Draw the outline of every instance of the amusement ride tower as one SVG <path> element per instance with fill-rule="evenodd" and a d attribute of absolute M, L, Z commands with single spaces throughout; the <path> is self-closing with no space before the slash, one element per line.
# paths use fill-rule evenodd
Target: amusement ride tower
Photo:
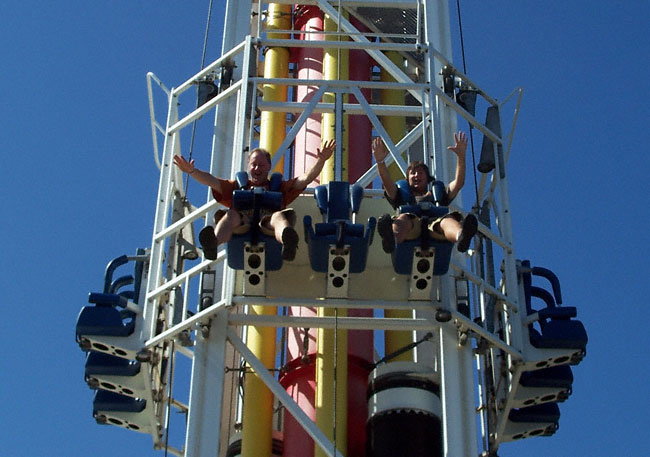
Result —
<path fill-rule="evenodd" d="M 507 163 L 522 92 L 519 88 L 499 102 L 453 63 L 447 0 L 261 2 L 249 0 L 227 1 L 221 57 L 170 91 L 152 72 L 148 76 L 154 147 L 161 171 L 151 246 L 109 263 L 102 292 L 92 293 L 77 322 L 76 337 L 86 356 L 86 381 L 96 392 L 92 410 L 95 420 L 151 435 L 155 448 L 184 457 L 231 456 L 494 456 L 504 442 L 555 433 L 559 422 L 558 404 L 570 396 L 573 377 L 570 366 L 579 363 L 586 353 L 587 336 L 574 307 L 563 307 L 559 282 L 552 272 L 515 257 L 508 193 Z M 292 205 L 298 215 L 299 249 L 294 261 L 282 261 L 278 242 L 255 229 L 226 243 L 214 261 L 204 259 L 194 233 L 212 222 L 219 205 L 209 192 L 207 202 L 195 201 L 172 156 L 189 154 L 184 142 L 196 121 L 214 115 L 209 171 L 217 177 L 233 179 L 246 168 L 248 152 L 259 146 L 271 151 L 274 170 L 287 177 L 301 175 L 314 163 L 317 150 L 328 139 L 336 139 L 336 151 L 319 177 Z M 477 170 L 468 162 L 468 172 L 480 175 L 475 195 L 458 196 L 451 206 L 422 209 L 424 216 L 452 210 L 476 214 L 481 224 L 469 252 L 459 253 L 452 244 L 425 237 L 399 244 L 392 254 L 385 253 L 375 232 L 376 218 L 393 210 L 384 198 L 370 146 L 373 137 L 381 137 L 390 152 L 386 162 L 395 181 L 404 180 L 408 161 L 423 161 L 439 181 L 449 182 L 455 174 L 455 155 L 448 151 L 461 118 L 482 140 Z M 258 213 L 278 192 L 242 187 L 234 197 L 234 206 Z M 169 437 L 171 411 L 180 411 L 187 420 L 182 437 Z M 157 122 L 154 91 L 164 94 L 167 105 L 166 123 Z M 134 273 L 114 279 L 115 270 L 132 263 Z M 191 361 L 191 369 L 183 370 L 178 358 Z M 178 388 L 187 385 L 186 399 Z"/>

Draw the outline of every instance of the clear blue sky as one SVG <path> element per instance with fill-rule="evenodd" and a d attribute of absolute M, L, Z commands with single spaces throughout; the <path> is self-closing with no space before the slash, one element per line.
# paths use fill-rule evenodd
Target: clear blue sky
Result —
<path fill-rule="evenodd" d="M 152 70 L 170 87 L 178 84 L 199 70 L 208 2 L 134 1 L 75 1 L 57 2 L 7 0 L 0 9 L 2 107 L 0 111 L 3 191 L 0 237 L 4 242 L 0 266 L 3 316 L 0 333 L 6 366 L 0 372 L 0 424 L 3 456 L 155 456 L 149 437 L 113 427 L 99 427 L 92 418 L 92 394 L 83 381 L 83 356 L 74 341 L 74 323 L 89 291 L 100 290 L 105 266 L 110 259 L 150 244 L 158 177 L 152 154 L 145 75 Z M 462 1 L 468 74 L 494 97 L 503 98 L 519 85 L 525 90 L 509 168 L 516 255 L 555 270 L 562 281 L 565 305 L 576 306 L 590 338 L 587 360 L 574 369 L 574 394 L 561 408 L 560 430 L 551 438 L 537 438 L 502 446 L 501 457 L 533 455 L 607 457 L 621 454 L 648 455 L 645 429 L 650 423 L 650 403 L 648 394 L 650 331 L 647 315 L 648 285 L 649 162 L 650 78 L 650 4 L 644 0 L 601 2 L 579 0 L 567 2 Z M 219 57 L 223 0 L 216 2 L 207 61 Z"/>

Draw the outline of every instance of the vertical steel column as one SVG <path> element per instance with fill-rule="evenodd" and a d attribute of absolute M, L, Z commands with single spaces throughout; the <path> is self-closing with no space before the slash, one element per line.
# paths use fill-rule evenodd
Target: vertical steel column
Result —
<path fill-rule="evenodd" d="M 194 349 L 185 450 L 185 457 L 213 457 L 223 445 L 222 441 L 228 438 L 221 435 L 221 427 L 226 345 L 227 311 L 225 308 L 212 318 L 209 334 L 205 337 L 198 331 Z M 211 157 L 210 172 L 217 176 L 232 175 L 241 168 L 242 150 L 247 142 L 244 138 L 248 129 L 247 123 L 239 113 L 245 112 L 251 93 L 249 78 L 252 49 L 249 33 L 252 2 L 248 0 L 228 0 L 225 15 L 222 48 L 222 55 L 246 39 L 245 51 L 233 61 L 233 81 L 243 79 L 242 86 L 237 97 L 231 97 L 216 106 Z M 218 274 L 222 276 L 222 299 L 231 300 L 235 275 L 222 264 L 216 266 Z M 207 201 L 212 199 L 211 191 L 207 189 Z"/>
<path fill-rule="evenodd" d="M 456 326 L 446 325 L 441 327 L 439 334 L 440 353 L 441 387 L 443 407 L 444 455 L 448 457 L 477 455 L 475 410 L 474 397 L 474 378 L 472 364 L 472 351 L 470 345 L 459 346 Z M 434 157 L 432 157 L 437 178 L 448 182 L 454 162 L 449 161 L 451 156 L 446 149 L 452 138 L 456 127 L 455 114 L 436 96 L 437 88 L 441 86 L 440 71 L 441 65 L 433 55 L 433 49 L 437 50 L 451 61 L 451 45 L 448 6 L 446 0 L 424 1 L 423 8 L 425 24 L 425 40 L 428 47 L 427 60 L 427 80 L 430 86 L 428 100 L 431 116 L 431 131 Z M 442 304 L 455 310 L 456 302 L 454 282 L 452 276 L 446 275 L 440 281 Z M 432 317 L 430 312 L 417 312 L 418 317 Z M 418 351 L 418 362 L 423 360 Z"/>
<path fill-rule="evenodd" d="M 227 309 L 223 309 L 212 319 L 209 333 L 207 337 L 202 337 L 201 332 L 197 332 L 192 369 L 192 384 L 190 393 L 185 452 L 185 457 L 213 457 L 220 447 L 221 439 L 228 438 L 220 436 L 221 425 L 222 397 L 225 370 L 226 334 L 228 315 Z"/>

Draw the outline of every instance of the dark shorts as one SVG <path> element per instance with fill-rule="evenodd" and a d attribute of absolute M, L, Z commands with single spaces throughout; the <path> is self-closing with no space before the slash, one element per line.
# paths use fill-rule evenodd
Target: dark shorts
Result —
<path fill-rule="evenodd" d="M 462 214 L 456 211 L 454 211 L 437 218 L 433 221 L 429 221 L 428 228 L 431 237 L 438 240 L 446 240 L 440 226 L 441 221 L 446 218 L 452 218 L 456 220 L 460 223 L 463 219 Z M 421 221 L 420 217 L 412 213 L 402 213 L 405 215 L 412 221 L 412 227 L 406 236 L 406 240 L 413 240 L 419 238 L 421 235 Z M 398 216 L 392 218 L 394 219 Z"/>
<path fill-rule="evenodd" d="M 250 229 L 253 216 L 253 210 L 248 210 L 244 211 L 238 211 L 242 223 L 233 229 L 233 234 L 242 234 L 247 233 Z M 275 212 L 262 210 L 260 214 L 260 220 L 259 225 L 262 233 L 270 236 L 274 236 L 274 231 L 270 223 L 271 217 Z M 287 208 L 276 212 L 284 215 L 292 226 L 294 226 L 296 222 L 296 216 L 295 211 L 291 208 Z M 226 214 L 228 210 L 220 209 L 215 212 L 214 219 L 215 227 L 219 220 Z"/>

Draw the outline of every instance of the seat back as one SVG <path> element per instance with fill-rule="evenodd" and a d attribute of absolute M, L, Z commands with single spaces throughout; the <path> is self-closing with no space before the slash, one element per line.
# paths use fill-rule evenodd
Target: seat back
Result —
<path fill-rule="evenodd" d="M 311 267 L 316 271 L 323 272 L 328 272 L 329 246 L 336 245 L 339 249 L 345 245 L 350 246 L 350 272 L 355 273 L 364 271 L 366 264 L 368 246 L 372 241 L 372 237 L 376 223 L 375 218 L 369 218 L 368 227 L 364 235 L 364 225 L 351 223 L 351 215 L 359 212 L 363 194 L 363 188 L 357 184 L 350 186 L 349 182 L 339 181 L 332 181 L 327 184 L 318 186 L 314 189 L 314 196 L 319 210 L 323 216 L 324 222 L 315 224 L 312 228 L 312 221 L 310 216 L 305 216 L 304 220 L 305 232 L 305 239 L 308 244 Z"/>
<path fill-rule="evenodd" d="M 138 337 L 136 329 L 139 316 L 133 310 L 133 305 L 129 308 L 129 299 L 137 304 L 144 270 L 144 264 L 147 260 L 144 249 L 138 249 L 136 256 L 121 256 L 111 261 L 107 266 L 105 274 L 103 291 L 89 294 L 88 302 L 95 306 L 84 306 L 78 316 L 75 329 L 76 339 L 82 350 L 87 351 L 92 350 L 115 354 L 124 357 L 130 354 L 131 347 L 141 345 L 136 341 Z M 135 278 L 131 275 L 126 275 L 113 280 L 113 275 L 117 268 L 131 261 L 135 261 Z M 132 285 L 134 289 L 122 290 L 125 286 Z"/>
<path fill-rule="evenodd" d="M 340 220 L 350 220 L 352 213 L 357 213 L 360 208 L 361 200 L 363 196 L 363 188 L 357 184 L 350 186 L 349 182 L 337 181 L 332 181 L 327 184 L 315 187 L 314 195 L 319 209 L 324 218 L 324 222 L 334 222 Z"/>
<path fill-rule="evenodd" d="M 538 328 L 532 323 L 528 326 L 530 342 L 535 348 L 569 349 L 571 353 L 571 363 L 578 363 L 584 356 L 588 339 L 585 328 L 579 320 L 573 319 L 578 315 L 575 307 L 557 306 L 561 300 L 560 287 L 558 278 L 549 270 L 539 267 L 531 267 L 530 261 L 522 260 L 520 272 L 527 314 L 532 315 L 536 313 Z M 533 276 L 541 276 L 548 280 L 552 286 L 553 293 L 543 288 L 531 285 Z M 534 309 L 532 301 L 534 297 L 542 300 L 546 306 L 539 309 Z"/>

